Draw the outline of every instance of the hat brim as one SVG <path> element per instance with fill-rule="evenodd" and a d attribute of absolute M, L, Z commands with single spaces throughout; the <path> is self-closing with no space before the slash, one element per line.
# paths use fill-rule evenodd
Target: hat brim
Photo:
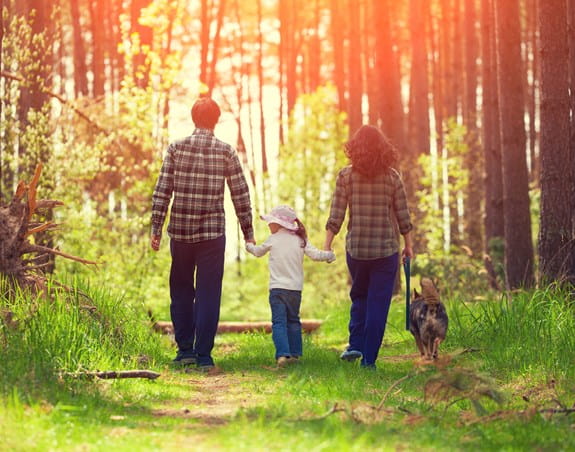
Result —
<path fill-rule="evenodd" d="M 291 223 L 285 220 L 281 219 L 269 214 L 265 214 L 267 215 L 261 215 L 260 218 L 268 223 L 275 223 L 290 231 L 297 231 L 299 227 L 298 226 L 295 222 Z"/>

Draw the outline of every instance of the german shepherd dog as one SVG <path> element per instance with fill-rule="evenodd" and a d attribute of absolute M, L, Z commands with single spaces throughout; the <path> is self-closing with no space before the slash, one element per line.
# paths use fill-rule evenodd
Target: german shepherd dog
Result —
<path fill-rule="evenodd" d="M 410 331 L 415 338 L 416 343 L 422 357 L 428 360 L 437 359 L 439 345 L 445 339 L 448 325 L 448 318 L 446 310 L 442 302 L 440 301 L 439 292 L 435 283 L 429 278 L 421 278 L 421 294 L 414 290 L 414 294 L 410 307 Z"/>

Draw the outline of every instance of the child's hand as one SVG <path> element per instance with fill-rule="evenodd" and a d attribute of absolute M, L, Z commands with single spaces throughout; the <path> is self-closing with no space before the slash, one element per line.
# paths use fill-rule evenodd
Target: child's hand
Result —
<path fill-rule="evenodd" d="M 335 261 L 336 259 L 335 253 L 334 252 L 330 250 L 329 252 L 329 256 L 327 260 L 325 261 L 329 264 Z"/>

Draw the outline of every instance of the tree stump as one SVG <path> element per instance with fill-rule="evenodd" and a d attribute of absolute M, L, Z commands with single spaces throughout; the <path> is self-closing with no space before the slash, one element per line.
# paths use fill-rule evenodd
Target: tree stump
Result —
<path fill-rule="evenodd" d="M 57 255 L 86 264 L 96 264 L 96 263 L 67 254 L 53 248 L 39 245 L 30 241 L 37 234 L 58 227 L 52 222 L 37 222 L 33 221 L 34 214 L 47 209 L 51 209 L 64 204 L 60 201 L 54 200 L 37 200 L 36 191 L 42 168 L 40 163 L 36 168 L 32 181 L 28 185 L 21 180 L 12 199 L 8 204 L 0 204 L 0 274 L 8 278 L 9 284 L 17 286 L 22 289 L 28 289 L 34 292 L 43 291 L 46 287 L 46 280 L 43 269 L 51 263 L 41 263 L 47 255 Z"/>

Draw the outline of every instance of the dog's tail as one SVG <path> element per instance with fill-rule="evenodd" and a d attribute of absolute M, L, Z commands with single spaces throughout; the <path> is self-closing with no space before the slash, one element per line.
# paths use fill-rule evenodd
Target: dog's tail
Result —
<path fill-rule="evenodd" d="M 439 292 L 436 285 L 432 279 L 425 277 L 423 277 L 420 282 L 422 290 L 422 295 L 426 304 L 438 304 L 440 301 L 440 297 Z"/>

